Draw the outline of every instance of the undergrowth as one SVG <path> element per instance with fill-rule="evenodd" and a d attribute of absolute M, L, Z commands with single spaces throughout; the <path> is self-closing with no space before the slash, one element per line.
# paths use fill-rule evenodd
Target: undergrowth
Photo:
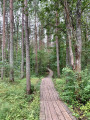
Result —
<path fill-rule="evenodd" d="M 32 94 L 30 95 L 26 95 L 26 79 L 20 80 L 15 80 L 15 82 L 13 83 L 6 82 L 0 81 L 0 120 L 39 120 L 39 109 L 40 109 L 39 105 L 40 107 L 39 98 L 40 100 L 39 95 L 40 97 L 39 92 L 40 81 L 36 81 L 39 79 L 37 78 L 32 78 L 31 81 L 32 85 L 31 86 Z"/>
<path fill-rule="evenodd" d="M 70 108 L 74 110 L 74 115 L 80 120 L 90 120 L 89 118 L 90 116 L 90 102 L 89 100 L 90 96 L 89 92 L 90 94 L 90 73 L 88 69 L 87 71 L 87 69 L 81 72 L 80 75 L 80 79 L 78 79 L 78 73 L 74 72 L 70 69 L 68 68 L 64 68 L 63 71 L 62 78 L 60 79 L 56 79 L 55 84 L 57 91 L 59 92 L 60 98 L 68 104 Z"/>

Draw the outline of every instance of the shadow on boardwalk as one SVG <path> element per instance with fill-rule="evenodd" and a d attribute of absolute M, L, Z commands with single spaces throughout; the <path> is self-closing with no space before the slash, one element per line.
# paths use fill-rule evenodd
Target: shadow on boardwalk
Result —
<path fill-rule="evenodd" d="M 65 104 L 61 101 L 57 92 L 55 89 L 54 85 L 52 81 L 53 71 L 49 69 L 48 68 L 49 74 L 46 78 L 42 79 L 40 90 L 40 120 L 76 120 L 76 118 L 72 116 L 71 112 L 69 110 Z"/>

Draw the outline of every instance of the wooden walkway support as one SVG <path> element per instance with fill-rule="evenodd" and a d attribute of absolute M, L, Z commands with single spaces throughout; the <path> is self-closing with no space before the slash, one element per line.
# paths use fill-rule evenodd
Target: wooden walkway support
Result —
<path fill-rule="evenodd" d="M 52 77 L 53 73 L 50 69 L 48 69 L 50 73 L 48 77 L 43 79 L 42 80 L 40 90 L 40 120 L 76 120 L 76 118 L 74 118 L 69 110 L 65 105 L 60 99 L 56 90 L 55 89 L 54 85 L 52 81 Z"/>

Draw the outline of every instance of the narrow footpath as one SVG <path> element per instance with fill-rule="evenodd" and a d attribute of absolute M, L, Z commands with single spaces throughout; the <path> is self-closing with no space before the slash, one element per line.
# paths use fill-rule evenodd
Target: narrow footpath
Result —
<path fill-rule="evenodd" d="M 48 77 L 47 77 L 43 79 L 42 80 L 40 90 L 40 120 L 76 120 L 76 118 L 72 116 L 71 112 L 69 110 L 65 104 L 61 101 L 57 92 L 55 89 L 52 79 L 53 73 L 50 69 L 48 69 L 49 73 Z"/>

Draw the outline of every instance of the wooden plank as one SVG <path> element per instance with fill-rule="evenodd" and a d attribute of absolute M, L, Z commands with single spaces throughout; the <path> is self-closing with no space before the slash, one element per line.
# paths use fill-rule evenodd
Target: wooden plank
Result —
<path fill-rule="evenodd" d="M 60 109 L 60 110 L 62 113 L 65 119 L 66 120 L 72 120 L 72 119 L 67 112 L 63 106 L 61 102 L 62 101 L 56 101 L 58 106 Z"/>
<path fill-rule="evenodd" d="M 45 110 L 44 106 L 43 101 L 40 101 L 40 120 L 46 120 L 45 117 Z"/>
<path fill-rule="evenodd" d="M 53 120 L 51 114 L 48 104 L 48 102 L 46 101 L 44 101 L 45 111 L 46 120 Z"/>
<path fill-rule="evenodd" d="M 72 119 L 67 112 L 62 112 L 65 118 L 65 120 L 72 120 Z"/>
<path fill-rule="evenodd" d="M 59 119 L 60 120 L 65 120 L 65 119 L 62 113 L 56 103 L 56 101 L 53 101 L 53 104 L 56 112 Z"/>
<path fill-rule="evenodd" d="M 59 120 L 57 116 L 56 112 L 53 105 L 52 101 L 47 102 L 49 103 L 49 106 L 53 120 Z"/>

